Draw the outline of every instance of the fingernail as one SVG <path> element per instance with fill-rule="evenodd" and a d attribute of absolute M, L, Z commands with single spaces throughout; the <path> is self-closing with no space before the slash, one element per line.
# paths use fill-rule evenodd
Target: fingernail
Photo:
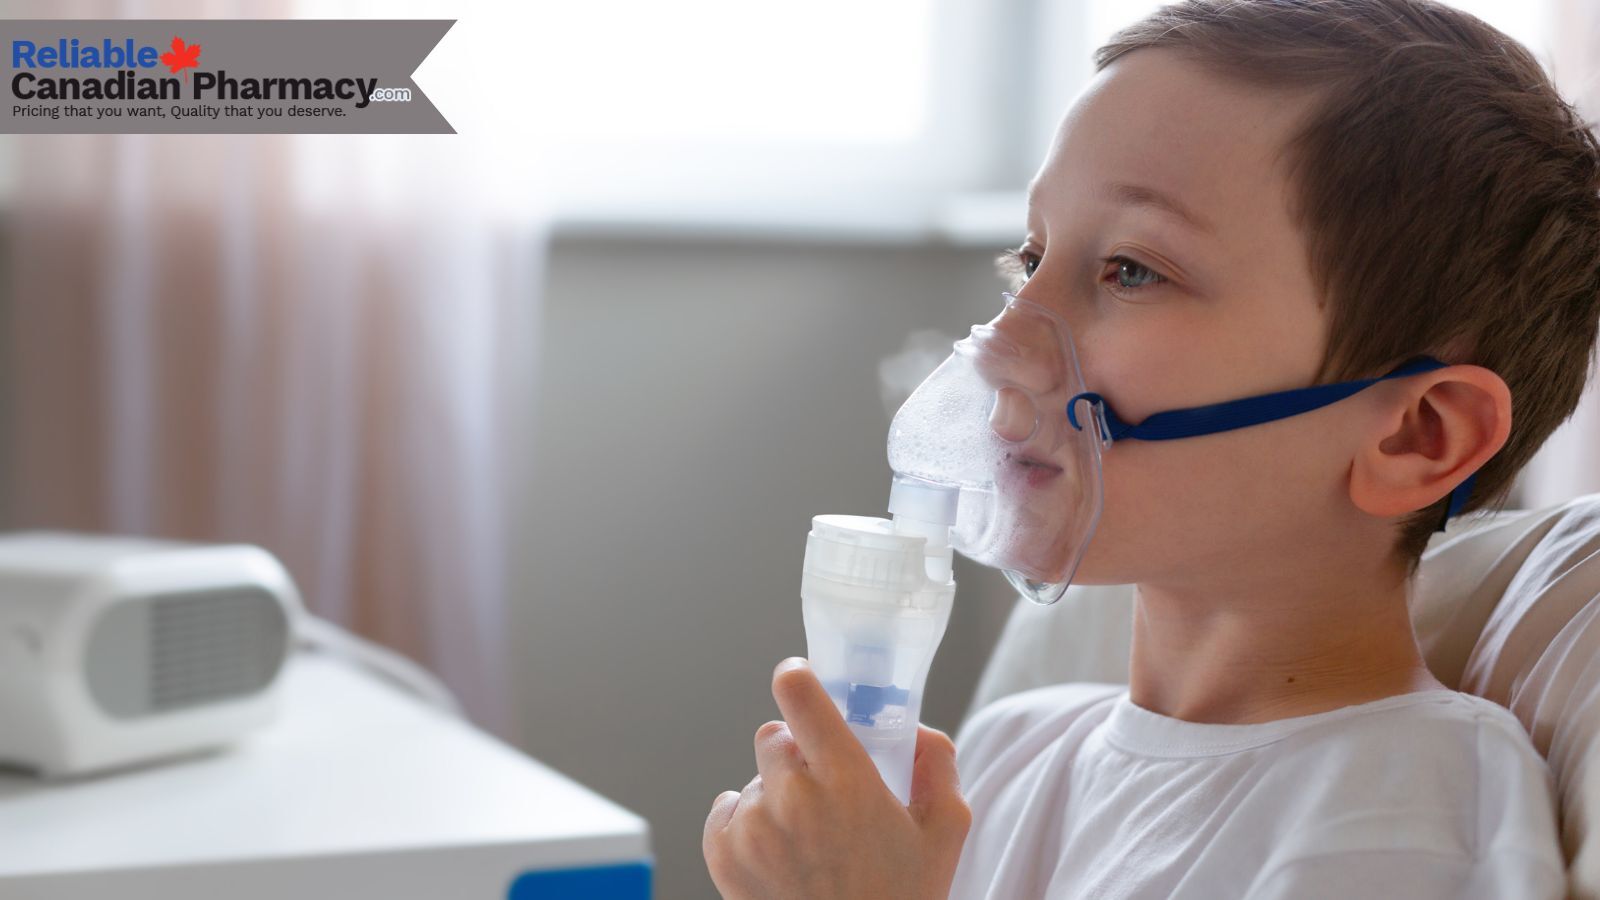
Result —
<path fill-rule="evenodd" d="M 801 668 L 809 668 L 809 662 L 806 658 L 797 656 L 792 656 L 781 661 L 776 668 L 777 673 L 778 672 Z"/>

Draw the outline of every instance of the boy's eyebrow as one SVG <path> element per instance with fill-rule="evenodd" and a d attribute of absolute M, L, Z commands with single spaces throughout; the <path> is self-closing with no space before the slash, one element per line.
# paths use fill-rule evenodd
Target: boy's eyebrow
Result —
<path fill-rule="evenodd" d="M 1150 207 L 1170 214 L 1197 230 L 1214 236 L 1217 230 L 1211 222 L 1174 197 L 1151 187 L 1121 182 L 1112 182 L 1099 191 L 1101 198 L 1125 205 Z M 1027 198 L 1030 223 L 1036 211 L 1036 198 L 1038 185 L 1030 185 Z"/>
<path fill-rule="evenodd" d="M 1120 182 L 1108 185 L 1102 192 L 1107 199 L 1127 205 L 1151 207 L 1169 213 L 1197 230 L 1214 235 L 1216 230 L 1213 224 L 1174 197 L 1151 187 Z"/>

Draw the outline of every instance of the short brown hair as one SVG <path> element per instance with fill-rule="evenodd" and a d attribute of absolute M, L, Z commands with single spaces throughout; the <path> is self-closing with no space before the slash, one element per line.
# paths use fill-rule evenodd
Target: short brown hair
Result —
<path fill-rule="evenodd" d="M 1319 381 L 1372 377 L 1421 354 L 1493 369 L 1510 388 L 1515 413 L 1507 444 L 1478 471 L 1468 509 L 1503 505 L 1516 473 L 1577 405 L 1593 362 L 1600 312 L 1600 143 L 1523 46 L 1475 17 L 1429 0 L 1190 0 L 1169 5 L 1117 33 L 1093 55 L 1097 70 L 1141 48 L 1173 48 L 1220 75 L 1261 87 L 1305 90 L 1314 98 L 1306 118 L 1284 148 L 1294 192 L 1291 211 L 1307 240 L 1310 269 L 1331 319 Z M 1412 570 L 1444 512 L 1445 500 L 1405 518 L 1395 546 Z"/>

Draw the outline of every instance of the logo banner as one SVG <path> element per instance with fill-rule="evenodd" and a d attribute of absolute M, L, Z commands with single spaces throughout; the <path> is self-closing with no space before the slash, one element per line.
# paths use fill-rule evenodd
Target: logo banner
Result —
<path fill-rule="evenodd" d="M 410 77 L 453 24 L 455 20 L 4 20 L 0 25 L 4 51 L 6 97 L 0 109 L 0 133 L 322 133 L 411 134 L 456 132 Z"/>

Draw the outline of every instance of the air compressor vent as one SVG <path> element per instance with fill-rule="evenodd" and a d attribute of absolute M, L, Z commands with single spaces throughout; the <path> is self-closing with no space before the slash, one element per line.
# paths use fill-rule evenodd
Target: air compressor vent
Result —
<path fill-rule="evenodd" d="M 91 695 L 110 715 L 126 718 L 176 710 L 255 694 L 271 683 L 286 654 L 288 623 L 282 608 L 272 596 L 258 587 L 244 586 L 134 598 L 118 604 L 104 613 L 92 632 L 86 657 Z"/>

